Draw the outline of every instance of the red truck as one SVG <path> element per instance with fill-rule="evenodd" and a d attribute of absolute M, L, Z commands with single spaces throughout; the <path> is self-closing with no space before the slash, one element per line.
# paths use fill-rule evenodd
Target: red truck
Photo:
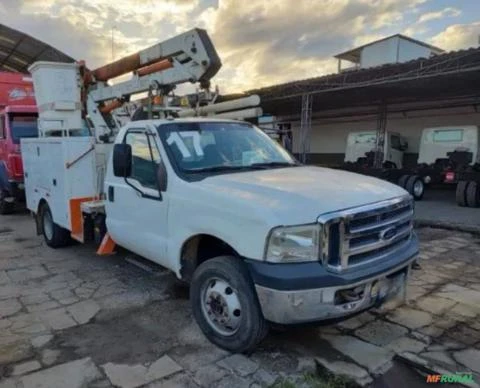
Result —
<path fill-rule="evenodd" d="M 18 202 L 23 202 L 25 197 L 24 190 L 23 169 L 20 148 L 20 137 L 38 137 L 37 121 L 38 117 L 31 76 L 19 73 L 0 72 L 0 214 L 7 214 L 13 212 Z"/>

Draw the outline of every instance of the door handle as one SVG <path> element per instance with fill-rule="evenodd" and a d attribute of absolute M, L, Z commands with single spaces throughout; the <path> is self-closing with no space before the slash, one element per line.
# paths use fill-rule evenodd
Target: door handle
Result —
<path fill-rule="evenodd" d="M 109 186 L 108 189 L 108 199 L 110 202 L 114 202 L 114 188 L 113 186 Z"/>

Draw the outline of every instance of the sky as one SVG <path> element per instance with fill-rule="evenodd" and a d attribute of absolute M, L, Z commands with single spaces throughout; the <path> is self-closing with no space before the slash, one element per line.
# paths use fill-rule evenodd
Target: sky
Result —
<path fill-rule="evenodd" d="M 241 92 L 249 89 L 333 73 L 337 66 L 334 55 L 367 42 L 397 33 L 402 33 L 448 50 L 457 50 L 479 45 L 480 25 L 480 0 L 208 0 L 0 0 L 0 23 L 24 32 L 53 46 L 76 59 L 85 59 L 91 69 L 195 27 L 206 28 L 222 60 L 223 66 L 212 82 L 222 93 Z M 114 37 L 114 49 L 112 53 L 112 30 Z"/>

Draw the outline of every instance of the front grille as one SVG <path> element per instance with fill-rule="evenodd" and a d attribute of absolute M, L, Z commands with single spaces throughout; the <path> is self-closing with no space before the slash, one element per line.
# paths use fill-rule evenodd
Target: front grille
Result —
<path fill-rule="evenodd" d="M 319 222 L 323 224 L 323 244 L 321 252 L 321 259 L 329 269 L 338 272 L 378 260 L 395 251 L 402 248 L 411 238 L 413 226 L 413 200 L 409 197 L 404 197 L 346 210 L 341 212 L 327 214 L 319 217 Z"/>

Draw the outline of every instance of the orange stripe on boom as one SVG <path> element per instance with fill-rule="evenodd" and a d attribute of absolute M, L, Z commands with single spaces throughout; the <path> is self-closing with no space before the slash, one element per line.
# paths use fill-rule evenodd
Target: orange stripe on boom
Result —
<path fill-rule="evenodd" d="M 135 71 L 138 76 L 143 76 L 157 72 L 163 71 L 168 69 L 173 68 L 173 64 L 170 60 L 166 59 L 141 68 Z"/>

